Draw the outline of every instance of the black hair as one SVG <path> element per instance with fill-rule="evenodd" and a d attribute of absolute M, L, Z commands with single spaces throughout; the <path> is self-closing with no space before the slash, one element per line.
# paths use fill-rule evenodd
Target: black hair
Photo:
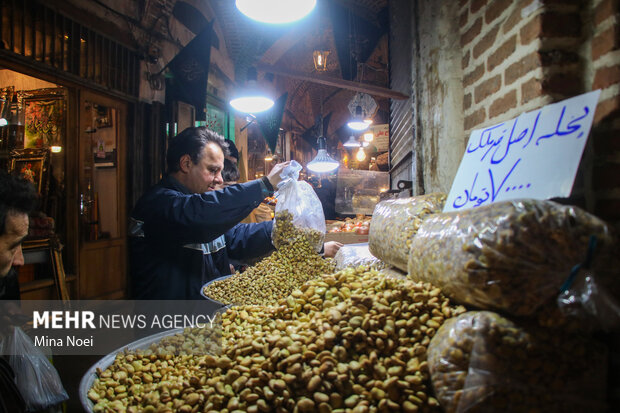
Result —
<path fill-rule="evenodd" d="M 224 183 L 231 182 L 236 182 L 240 179 L 240 174 L 237 165 L 229 159 L 224 159 L 224 166 L 222 172 L 222 176 Z"/>
<path fill-rule="evenodd" d="M 204 127 L 188 127 L 170 140 L 167 153 L 167 163 L 168 173 L 178 172 L 181 169 L 179 163 L 182 156 L 188 154 L 194 164 L 198 164 L 200 160 L 200 156 L 203 149 L 208 143 L 215 143 L 221 148 L 225 156 L 229 155 L 228 146 L 224 137 Z"/>
<path fill-rule="evenodd" d="M 6 221 L 7 215 L 11 212 L 16 212 L 25 214 L 29 214 L 34 210 L 37 205 L 38 198 L 38 194 L 33 184 L 29 181 L 16 175 L 10 175 L 4 171 L 0 171 L 0 235 L 4 235 L 6 228 Z"/>
<path fill-rule="evenodd" d="M 226 143 L 228 143 L 229 155 L 229 156 L 235 158 L 238 162 L 239 158 L 239 153 L 237 148 L 234 142 L 230 139 L 225 139 Z"/>

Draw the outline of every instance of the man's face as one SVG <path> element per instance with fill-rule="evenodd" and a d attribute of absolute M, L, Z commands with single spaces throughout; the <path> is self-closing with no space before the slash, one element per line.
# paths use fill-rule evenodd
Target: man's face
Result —
<path fill-rule="evenodd" d="M 24 260 L 21 247 L 22 242 L 28 233 L 29 224 L 28 215 L 23 213 L 11 211 L 6 216 L 5 234 L 0 235 L 0 276 L 3 277 L 8 274 L 12 266 L 19 266 L 24 264 Z"/>
<path fill-rule="evenodd" d="M 221 172 L 223 168 L 224 159 L 224 155 L 219 145 L 212 143 L 208 143 L 202 150 L 198 164 L 194 164 L 191 159 L 187 165 L 188 174 L 186 180 L 185 185 L 192 193 L 203 193 L 209 191 L 215 190 L 217 186 L 223 183 Z"/>

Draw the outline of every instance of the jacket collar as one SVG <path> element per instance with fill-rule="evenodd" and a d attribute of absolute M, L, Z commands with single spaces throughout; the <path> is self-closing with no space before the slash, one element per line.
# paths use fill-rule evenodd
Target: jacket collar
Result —
<path fill-rule="evenodd" d="M 161 185 L 167 188 L 176 190 L 185 194 L 189 195 L 193 194 L 190 190 L 179 181 L 171 175 L 167 175 L 161 180 Z"/>

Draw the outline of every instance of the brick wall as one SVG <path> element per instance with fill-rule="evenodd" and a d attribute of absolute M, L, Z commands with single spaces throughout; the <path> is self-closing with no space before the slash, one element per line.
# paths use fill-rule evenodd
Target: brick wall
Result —
<path fill-rule="evenodd" d="M 595 89 L 602 89 L 592 131 L 573 194 L 577 204 L 616 224 L 620 223 L 620 79 L 620 49 L 619 0 L 460 0 L 458 25 L 462 50 L 464 134 L 465 142 L 472 130 L 513 118 L 521 113 Z"/>

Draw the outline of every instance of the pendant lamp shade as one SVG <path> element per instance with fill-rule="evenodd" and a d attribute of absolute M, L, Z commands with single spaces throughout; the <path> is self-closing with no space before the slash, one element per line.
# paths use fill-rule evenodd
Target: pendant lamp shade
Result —
<path fill-rule="evenodd" d="M 318 152 L 314 159 L 307 164 L 307 169 L 312 172 L 319 173 L 327 173 L 331 172 L 335 170 L 339 167 L 339 162 L 335 160 L 327 153 L 326 146 L 326 142 L 325 138 L 321 136 L 317 139 L 318 145 Z"/>
<path fill-rule="evenodd" d="M 274 100 L 258 85 L 256 69 L 252 67 L 248 69 L 247 81 L 245 87 L 241 90 L 237 91 L 230 103 L 233 108 L 240 112 L 253 114 L 263 112 L 270 109 L 274 104 Z"/>
<path fill-rule="evenodd" d="M 360 147 L 360 144 L 358 140 L 352 135 L 348 138 L 348 140 L 342 145 L 345 147 L 351 148 Z"/>
<path fill-rule="evenodd" d="M 274 24 L 284 24 L 296 21 L 306 16 L 313 10 L 316 5 L 316 0 L 236 0 L 236 6 L 243 14 L 252 19 L 263 23 Z"/>

